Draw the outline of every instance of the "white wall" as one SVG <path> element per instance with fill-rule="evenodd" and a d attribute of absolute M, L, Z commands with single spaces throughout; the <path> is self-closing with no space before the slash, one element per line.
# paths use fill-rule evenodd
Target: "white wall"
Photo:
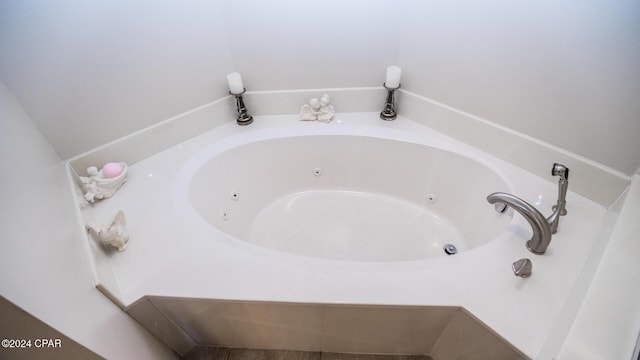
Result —
<path fill-rule="evenodd" d="M 498 0 L 463 0 L 413 1 L 362 0 L 307 2 L 291 0 L 215 0 L 204 2 L 98 0 L 82 1 L 30 0 L 4 0 L 0 17 L 0 74 L 63 159 L 227 94 L 224 75 L 234 69 L 241 72 L 249 90 L 362 86 L 381 86 L 387 64 L 398 63 L 404 68 L 403 88 L 567 149 L 631 176 L 640 166 L 640 143 L 636 138 L 640 131 L 640 26 L 640 2 L 629 0 L 596 1 L 548 0 L 529 2 Z"/>
<path fill-rule="evenodd" d="M 277 0 L 264 1 L 254 0 L 221 0 L 226 28 L 234 66 L 241 73 L 249 90 L 268 90 L 381 86 L 384 81 L 386 67 L 395 63 L 397 59 L 401 27 L 402 9 L 396 2 L 385 0 L 327 0 L 319 1 Z"/>
<path fill-rule="evenodd" d="M 7 299 L 61 332 L 104 357 L 111 359 L 173 359 L 172 354 L 168 350 L 98 291 L 94 286 L 83 241 L 86 241 L 75 220 L 75 212 L 67 179 L 64 164 L 19 104 L 0 80 L 0 167 L 1 171 L 0 206 L 0 294 Z"/>
<path fill-rule="evenodd" d="M 587 295 L 557 359 L 566 360 L 632 359 L 631 355 L 638 340 L 640 329 L 640 308 L 637 303 L 640 296 L 640 264 L 637 259 L 640 252 L 640 225 L 638 218 L 640 211 L 640 176 L 635 176 L 633 180 L 600 265 Z"/>
<path fill-rule="evenodd" d="M 628 175 L 634 174 L 640 163 L 640 39 L 640 2 L 625 0 L 594 1 L 548 0 L 537 1 L 477 0 L 450 0 L 452 1 L 407 2 L 405 27 L 401 41 L 399 63 L 404 69 L 404 88 L 566 149 L 615 169 Z"/>
<path fill-rule="evenodd" d="M 226 75 L 232 68 L 222 22 L 216 1 L 183 1 L 161 0 L 157 1 L 97 0 L 80 1 L 66 0 L 5 0 L 0 6 L 0 75 L 62 158 L 66 159 L 102 144 L 226 95 Z"/>

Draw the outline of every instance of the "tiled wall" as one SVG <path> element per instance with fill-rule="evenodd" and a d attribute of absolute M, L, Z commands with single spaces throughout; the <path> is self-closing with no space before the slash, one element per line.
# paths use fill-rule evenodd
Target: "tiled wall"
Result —
<path fill-rule="evenodd" d="M 308 352 L 302 351 L 280 350 L 246 349 L 217 347 L 198 347 L 183 358 L 185 360 L 433 360 L 432 357 L 425 355 L 395 355 L 363 354 L 336 353 L 326 352 Z"/>
<path fill-rule="evenodd" d="M 459 307 L 358 305 L 338 304 L 311 304 L 149 297 L 134 304 L 128 311 L 131 316 L 170 347 L 182 354 L 187 353 L 194 345 L 239 348 L 342 353 L 431 355 L 435 359 L 467 358 L 480 359 L 527 359 L 527 357 L 489 329 L 464 309 Z M 180 329 L 168 329 L 172 323 Z"/>

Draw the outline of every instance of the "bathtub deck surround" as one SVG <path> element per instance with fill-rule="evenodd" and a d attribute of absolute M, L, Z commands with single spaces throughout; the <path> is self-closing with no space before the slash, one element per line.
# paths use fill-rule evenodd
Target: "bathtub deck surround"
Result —
<path fill-rule="evenodd" d="M 571 190 L 609 208 L 618 200 L 630 183 L 630 176 L 558 147 L 473 115 L 405 90 L 400 90 L 402 94 L 402 115 L 428 127 L 509 162 L 539 176 L 550 179 L 549 164 L 559 162 L 572 169 L 573 178 L 571 186 Z"/>
<path fill-rule="evenodd" d="M 253 116 L 248 113 L 243 97 L 247 89 L 244 87 L 240 73 L 236 72 L 227 75 L 227 79 L 229 87 L 229 94 L 235 97 L 237 114 L 236 123 L 241 126 L 245 126 L 251 124 L 253 121 Z"/>
<path fill-rule="evenodd" d="M 535 271 L 528 279 L 514 276 L 511 267 L 513 262 L 530 254 L 523 245 L 530 236 L 531 228 L 522 217 L 496 213 L 484 198 L 492 191 L 508 191 L 541 208 L 551 208 L 557 201 L 557 185 L 548 177 L 548 164 L 543 178 L 402 116 L 391 122 L 379 121 L 377 111 L 362 113 L 338 113 L 330 124 L 299 121 L 298 104 L 293 104 L 293 115 L 261 116 L 249 129 L 226 124 L 130 165 L 130 183 L 109 201 L 82 210 L 83 222 L 106 218 L 118 208 L 127 211 L 130 236 L 136 240 L 126 252 L 111 256 L 98 247 L 92 249 L 102 286 L 126 308 L 148 295 L 178 298 L 233 299 L 295 303 L 333 303 L 414 306 L 461 306 L 528 356 L 534 358 L 548 343 L 547 335 L 558 326 L 556 319 L 568 309 L 578 307 L 583 297 L 571 294 L 588 260 L 597 255 L 590 250 L 607 241 L 607 209 L 572 191 L 567 194 L 571 212 L 544 255 L 535 258 Z M 280 200 L 305 205 L 303 197 L 264 198 L 277 194 L 275 187 L 268 193 L 254 192 L 231 177 L 215 189 L 221 199 L 209 208 L 197 208 L 197 193 L 206 189 L 191 181 L 206 183 L 207 176 L 226 175 L 219 171 L 196 180 L 195 174 L 207 164 L 214 166 L 241 162 L 256 171 L 264 185 L 278 184 L 285 195 L 293 180 L 309 183 L 310 207 L 314 208 L 313 196 L 321 183 L 333 194 L 367 199 L 372 190 L 345 187 L 335 175 L 368 181 L 381 197 L 371 197 L 378 205 L 388 200 L 404 213 L 404 223 L 420 210 L 442 208 L 458 203 L 477 207 L 473 214 L 495 218 L 498 231 L 488 235 L 489 242 L 472 236 L 470 241 L 481 241 L 448 257 L 438 244 L 437 254 L 429 258 L 399 259 L 335 259 L 290 253 L 241 240 L 239 232 L 248 210 L 260 208 L 257 199 L 277 207 Z M 447 176 L 448 172 L 433 172 L 433 177 L 406 185 L 425 163 L 416 158 L 409 162 L 404 172 L 375 170 L 376 164 L 394 164 L 394 155 L 384 151 L 387 145 L 436 149 L 426 153 L 440 167 L 448 164 L 443 154 L 469 159 L 468 168 L 456 177 Z M 368 163 L 369 171 L 353 165 L 349 172 L 336 171 L 339 161 L 358 158 L 358 146 L 365 150 L 370 143 L 382 147 L 377 160 Z M 463 197 L 456 198 L 456 190 L 447 194 L 445 185 L 457 180 L 485 188 L 476 202 Z M 279 171 L 261 171 L 249 162 L 260 145 L 260 153 L 273 164 L 279 158 L 295 167 Z M 314 151 L 300 152 L 290 148 L 290 142 L 300 140 L 300 144 L 310 141 Z M 332 140 L 358 139 L 349 152 Z M 502 183 L 487 181 L 480 169 L 496 174 Z M 454 219 L 468 223 L 473 220 L 472 214 Z M 416 194 L 403 199 L 397 191 L 406 191 Z M 379 219 L 385 220 L 398 214 L 391 212 Z M 311 143 L 324 137 L 332 141 Z M 528 331 L 522 332 L 522 323 L 527 323 Z M 173 314 L 169 324 L 178 318 Z M 213 215 L 208 221 L 203 214 Z"/>
<path fill-rule="evenodd" d="M 631 181 L 629 176 L 575 154 L 443 104 L 405 90 L 400 89 L 402 104 L 401 115 L 418 123 L 520 167 L 538 176 L 549 179 L 548 163 L 560 162 L 571 168 L 574 174 L 581 174 L 572 181 L 571 190 L 608 208 L 618 200 Z M 89 166 L 99 163 L 105 163 L 115 158 L 128 163 L 134 163 L 226 123 L 237 115 L 234 97 L 225 97 L 186 112 L 70 159 L 69 163 L 79 175 Z M 265 115 L 293 114 L 299 112 L 301 104 L 319 93 L 328 93 L 331 97 L 333 106 L 343 112 L 378 112 L 387 92 L 382 86 L 362 88 L 311 89 L 248 92 L 244 95 L 250 102 L 256 114 Z"/>

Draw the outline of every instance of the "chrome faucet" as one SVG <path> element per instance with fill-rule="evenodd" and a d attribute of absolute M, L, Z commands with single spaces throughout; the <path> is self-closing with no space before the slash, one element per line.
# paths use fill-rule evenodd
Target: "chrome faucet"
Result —
<path fill-rule="evenodd" d="M 536 254 L 543 254 L 546 250 L 551 240 L 551 236 L 557 232 L 558 225 L 560 216 L 564 216 L 568 213 L 565 208 L 566 204 L 566 196 L 568 188 L 568 181 L 569 169 L 562 164 L 554 163 L 551 172 L 553 176 L 559 176 L 558 191 L 558 199 L 556 205 L 552 207 L 553 213 L 546 219 L 534 206 L 515 196 L 507 193 L 498 192 L 490 194 L 487 198 L 488 202 L 492 204 L 496 203 L 505 204 L 500 207 L 496 206 L 497 212 L 504 212 L 508 206 L 519 212 L 528 222 L 531 226 L 533 231 L 533 236 L 526 244 L 527 249 Z"/>
<path fill-rule="evenodd" d="M 544 254 L 550 243 L 552 234 L 551 227 L 547 220 L 534 206 L 519 198 L 511 194 L 500 192 L 490 194 L 487 198 L 488 202 L 492 204 L 497 203 L 501 203 L 511 207 L 523 216 L 531 226 L 533 231 L 533 237 L 526 242 L 526 246 L 528 250 L 535 254 Z"/>
<path fill-rule="evenodd" d="M 551 174 L 554 176 L 559 176 L 558 191 L 558 197 L 557 204 L 552 208 L 553 212 L 547 219 L 551 229 L 552 234 L 556 234 L 557 230 L 560 216 L 564 216 L 568 213 L 565 208 L 566 204 L 566 195 L 568 188 L 568 181 L 569 169 L 562 164 L 554 163 Z"/>

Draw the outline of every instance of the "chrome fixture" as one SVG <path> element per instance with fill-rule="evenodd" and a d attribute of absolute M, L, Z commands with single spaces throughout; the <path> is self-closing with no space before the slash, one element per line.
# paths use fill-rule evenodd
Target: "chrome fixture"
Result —
<path fill-rule="evenodd" d="M 526 258 L 523 258 L 516 261 L 512 264 L 512 269 L 514 273 L 514 275 L 521 277 L 526 278 L 530 276 L 532 272 L 532 263 L 530 259 Z"/>
<path fill-rule="evenodd" d="M 235 94 L 230 91 L 229 90 L 229 94 L 234 96 L 236 100 L 236 108 L 238 113 L 237 120 L 237 124 L 243 126 L 251 124 L 253 121 L 253 117 L 248 112 L 244 103 L 242 95 L 246 92 L 246 88 L 243 88 L 243 90 L 241 93 Z"/>
<path fill-rule="evenodd" d="M 532 227 L 533 233 L 533 237 L 526 242 L 526 246 L 528 250 L 535 254 L 543 254 L 546 250 L 550 243 L 552 234 L 550 226 L 546 219 L 534 206 L 519 198 L 511 194 L 499 192 L 490 194 L 487 198 L 487 201 L 492 204 L 499 202 L 511 207 L 522 215 Z"/>
<path fill-rule="evenodd" d="M 448 255 L 453 255 L 457 253 L 457 248 L 452 244 L 445 244 L 443 248 L 444 252 Z"/>
<path fill-rule="evenodd" d="M 514 276 L 527 277 L 531 276 L 531 271 L 533 268 L 533 264 L 530 259 L 524 258 L 523 259 L 519 259 L 515 261 L 511 264 L 511 268 L 513 271 Z"/>
<path fill-rule="evenodd" d="M 552 169 L 552 176 L 559 176 L 558 191 L 558 197 L 557 204 L 552 208 L 553 214 L 548 217 L 547 220 L 550 225 L 551 231 L 554 235 L 557 231 L 560 216 L 564 216 L 568 213 L 565 208 L 566 204 L 566 195 L 568 188 L 568 181 L 569 169 L 562 164 L 554 163 Z"/>
<path fill-rule="evenodd" d="M 383 110 L 380 114 L 380 118 L 383 120 L 389 121 L 393 120 L 397 118 L 397 114 L 395 110 L 395 98 L 394 94 L 395 90 L 400 89 L 400 84 L 394 88 L 387 87 L 386 82 L 382 85 L 387 89 L 387 95 L 385 105 Z"/>

